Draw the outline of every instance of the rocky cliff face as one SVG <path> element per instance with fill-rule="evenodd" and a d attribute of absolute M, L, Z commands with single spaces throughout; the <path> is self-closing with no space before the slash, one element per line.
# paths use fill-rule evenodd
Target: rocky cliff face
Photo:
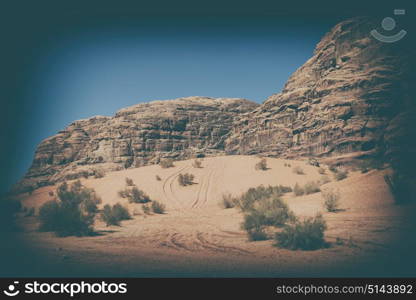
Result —
<path fill-rule="evenodd" d="M 260 154 L 280 157 L 295 158 L 312 156 L 317 157 L 341 157 L 345 154 L 352 156 L 367 155 L 382 149 L 385 156 L 406 156 L 414 160 L 416 137 L 413 118 L 415 110 L 414 92 L 414 77 L 410 73 L 415 67 L 410 55 L 411 43 L 408 38 L 393 44 L 381 43 L 370 36 L 370 31 L 377 27 L 377 23 L 365 18 L 355 18 L 340 23 L 327 33 L 317 45 L 312 57 L 291 76 L 281 93 L 272 95 L 261 106 L 243 99 L 218 99 L 194 97 L 140 104 L 121 110 L 113 117 L 95 117 L 74 122 L 64 130 L 42 142 L 36 152 L 32 166 L 22 182 L 25 185 L 39 186 L 64 179 L 93 174 L 96 167 L 111 170 L 157 163 L 161 158 L 186 159 L 201 154 L 209 155 L 228 154 Z"/>
<path fill-rule="evenodd" d="M 312 156 L 317 157 L 339 156 L 346 153 L 364 154 L 373 151 L 381 144 L 389 144 L 390 136 L 397 136 L 397 124 L 401 118 L 400 115 L 414 105 L 410 90 L 410 67 L 406 41 L 402 41 L 392 44 L 381 43 L 373 38 L 370 34 L 371 29 L 377 28 L 374 22 L 366 18 L 354 18 L 340 23 L 324 36 L 317 46 L 312 57 L 291 76 L 281 93 L 272 95 L 260 106 L 237 121 L 225 144 L 226 153 L 251 154 L 260 153 L 273 156 L 294 157 Z M 390 149 L 397 143 L 391 142 Z"/>
<path fill-rule="evenodd" d="M 210 155 L 223 154 L 225 136 L 229 133 L 235 117 L 240 114 L 253 110 L 258 104 L 242 99 L 193 97 L 172 100 L 158 101 L 140 104 L 118 111 L 114 117 L 107 117 L 99 116 L 73 122 L 67 128 L 55 135 L 43 141 L 38 147 L 31 167 L 22 182 L 22 186 L 38 186 L 66 179 L 76 178 L 82 176 L 93 175 L 96 169 L 114 170 L 156 163 L 162 158 L 183 159 L 194 157 L 199 154 Z"/>

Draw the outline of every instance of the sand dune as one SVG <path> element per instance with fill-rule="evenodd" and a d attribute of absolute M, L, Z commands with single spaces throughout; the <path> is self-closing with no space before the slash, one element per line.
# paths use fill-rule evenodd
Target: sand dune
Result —
<path fill-rule="evenodd" d="M 304 162 L 267 158 L 269 170 L 254 170 L 259 158 L 252 156 L 224 156 L 203 159 L 202 168 L 194 168 L 191 160 L 175 162 L 175 167 L 164 169 L 157 165 L 108 173 L 103 179 L 82 179 L 86 186 L 94 188 L 103 201 L 101 205 L 119 203 L 125 205 L 134 216 L 132 220 L 122 222 L 121 226 L 106 227 L 101 221 L 97 220 L 95 227 L 103 235 L 91 237 L 78 237 L 57 238 L 49 233 L 41 233 L 34 231 L 36 225 L 34 219 L 26 218 L 22 220 L 26 228 L 25 238 L 34 248 L 39 249 L 52 260 L 70 270 L 84 266 L 99 272 L 122 275 L 153 276 L 273 276 L 280 274 L 292 275 L 305 274 L 332 274 L 336 271 L 342 274 L 350 274 L 373 258 L 390 254 L 385 251 L 397 235 L 406 226 L 404 209 L 393 205 L 393 200 L 383 178 L 383 171 L 372 171 L 368 173 L 350 172 L 348 178 L 341 181 L 332 181 L 323 185 L 320 189 L 337 188 L 342 195 L 341 206 L 345 211 L 337 213 L 325 213 L 321 192 L 296 198 L 291 192 L 283 197 L 290 207 L 298 216 L 311 216 L 321 211 L 328 223 L 326 239 L 333 244 L 330 248 L 313 251 L 292 251 L 273 247 L 273 241 L 249 242 L 244 231 L 240 229 L 242 214 L 237 208 L 225 209 L 220 206 L 223 193 L 239 195 L 251 187 L 280 184 L 293 187 L 297 183 L 302 184 L 322 178 L 317 168 Z M 165 215 L 143 215 L 141 204 L 131 204 L 125 199 L 119 197 L 117 192 L 125 187 L 125 177 L 130 178 L 153 199 L 164 203 L 167 208 Z M 56 187 L 45 187 L 22 199 L 24 205 L 37 207 L 45 201 L 52 198 L 47 193 Z M 195 175 L 194 184 L 186 187 L 180 186 L 177 179 L 180 173 L 190 173 Z M 60 247 L 70 259 L 63 261 L 58 258 L 63 254 L 52 251 Z M 295 174 L 291 169 L 300 165 L 306 175 Z M 346 241 L 342 245 L 336 244 L 336 240 Z M 327 170 L 327 175 L 331 177 L 331 172 Z M 156 180 L 156 175 L 160 176 L 161 180 Z M 292 164 L 287 168 L 286 163 Z"/>

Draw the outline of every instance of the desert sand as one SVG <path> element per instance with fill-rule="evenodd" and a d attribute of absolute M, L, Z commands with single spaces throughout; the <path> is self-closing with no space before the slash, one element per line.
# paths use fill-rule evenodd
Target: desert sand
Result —
<path fill-rule="evenodd" d="M 383 179 L 386 170 L 373 170 L 364 174 L 358 171 L 350 171 L 347 179 L 336 181 L 327 167 L 323 166 L 332 181 L 321 186 L 321 190 L 338 189 L 341 195 L 341 211 L 334 213 L 325 212 L 323 196 L 319 193 L 297 197 L 292 193 L 285 194 L 283 198 L 296 215 L 303 217 L 322 213 L 328 225 L 324 238 L 331 244 L 328 248 L 312 251 L 292 251 L 275 247 L 273 240 L 251 242 L 240 226 L 244 215 L 236 208 L 225 209 L 220 205 L 223 193 L 239 195 L 251 187 L 281 184 L 292 187 L 297 183 L 301 184 L 322 178 L 317 168 L 301 161 L 267 158 L 268 170 L 254 170 L 259 158 L 254 156 L 224 156 L 203 158 L 202 168 L 193 168 L 193 160 L 177 161 L 174 167 L 165 169 L 155 165 L 113 172 L 100 179 L 81 179 L 83 184 L 94 189 L 102 199 L 102 205 L 120 203 L 127 207 L 134 218 L 122 222 L 120 226 L 107 226 L 98 219 L 95 224 L 98 236 L 57 238 L 51 233 L 38 232 L 36 217 L 18 218 L 22 229 L 19 237 L 35 255 L 44 257 L 50 265 L 56 266 L 55 274 L 134 276 L 168 276 L 172 277 L 189 276 L 235 276 L 242 277 L 265 276 L 338 276 L 380 274 L 380 269 L 389 274 L 384 266 L 388 263 L 394 265 L 395 259 L 400 262 L 400 255 L 392 255 L 397 239 L 410 231 L 409 208 L 395 205 L 390 192 Z M 134 183 L 152 198 L 166 205 L 166 214 L 144 215 L 140 204 L 132 204 L 118 195 L 118 191 L 125 188 L 125 177 L 133 179 Z M 36 208 L 52 198 L 48 193 L 57 186 L 47 186 L 34 191 L 32 195 L 23 195 L 21 201 L 24 206 Z M 190 173 L 195 175 L 194 184 L 184 187 L 179 185 L 177 179 L 180 173 Z M 295 174 L 291 169 L 298 165 L 305 171 L 304 175 Z M 156 175 L 160 176 L 161 180 L 156 180 Z"/>

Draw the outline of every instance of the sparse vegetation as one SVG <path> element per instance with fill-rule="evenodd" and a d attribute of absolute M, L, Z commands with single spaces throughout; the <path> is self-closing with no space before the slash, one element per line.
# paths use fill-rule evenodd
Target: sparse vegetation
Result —
<path fill-rule="evenodd" d="M 148 204 L 144 204 L 142 207 L 142 209 L 144 213 L 144 214 L 149 215 L 151 212 L 151 208 Z"/>
<path fill-rule="evenodd" d="M 343 180 L 344 179 L 348 177 L 348 171 L 346 170 L 340 169 L 339 168 L 337 172 L 335 172 L 335 177 L 337 181 Z"/>
<path fill-rule="evenodd" d="M 321 185 L 331 182 L 331 180 L 329 176 L 325 175 L 324 175 L 320 178 L 319 182 Z"/>
<path fill-rule="evenodd" d="M 291 191 L 291 187 L 281 186 L 283 185 L 265 187 L 262 185 L 256 188 L 251 188 L 240 197 L 235 199 L 235 203 L 242 211 L 246 211 L 252 208 L 255 203 L 260 200 L 268 198 L 272 196 L 280 196 L 286 193 Z"/>
<path fill-rule="evenodd" d="M 229 193 L 227 194 L 223 194 L 222 197 L 222 207 L 226 209 L 230 208 L 234 208 L 236 205 L 236 204 L 238 201 L 236 197 L 231 197 L 233 196 Z"/>
<path fill-rule="evenodd" d="M 297 183 L 296 183 L 293 189 L 293 191 L 296 197 L 297 196 L 301 196 L 305 194 L 305 192 L 303 188 Z"/>
<path fill-rule="evenodd" d="M 152 201 L 152 203 L 151 207 L 153 212 L 157 214 L 164 214 L 165 210 L 165 205 L 157 201 Z"/>
<path fill-rule="evenodd" d="M 256 162 L 255 169 L 258 170 L 266 170 L 268 169 L 267 164 L 267 160 L 264 158 L 262 158 L 257 164 Z"/>
<path fill-rule="evenodd" d="M 126 197 L 128 198 L 129 202 L 136 203 L 146 203 L 151 201 L 150 197 L 143 191 L 134 186 L 132 189 L 126 189 Z"/>
<path fill-rule="evenodd" d="M 305 194 L 310 194 L 320 192 L 320 186 L 318 182 L 312 181 L 305 184 L 304 189 Z"/>
<path fill-rule="evenodd" d="M 125 179 L 127 187 L 128 186 L 135 186 L 135 185 L 132 179 L 127 177 Z"/>
<path fill-rule="evenodd" d="M 59 200 L 51 200 L 42 205 L 39 210 L 39 215 L 40 225 L 39 230 L 44 231 L 50 231 L 54 232 L 59 236 L 68 236 L 72 235 L 79 236 L 88 235 L 93 232 L 92 227 L 97 209 L 97 204 L 101 202 L 101 199 L 96 195 L 94 190 L 84 187 L 79 180 L 71 185 L 69 185 L 65 182 L 58 187 L 57 192 Z"/>
<path fill-rule="evenodd" d="M 340 193 L 337 191 L 331 189 L 323 192 L 322 195 L 325 201 L 324 204 L 325 207 L 328 212 L 335 212 L 339 210 Z"/>
<path fill-rule="evenodd" d="M 157 181 L 161 181 L 162 180 L 160 176 L 158 175 L 156 175 L 156 179 Z"/>
<path fill-rule="evenodd" d="M 322 215 L 318 215 L 310 218 L 306 218 L 303 220 L 296 220 L 285 225 L 283 230 L 275 234 L 276 246 L 293 250 L 301 249 L 302 250 L 315 250 L 321 248 L 326 247 L 327 244 L 324 239 L 324 232 L 327 228 L 325 220 L 322 217 Z"/>
<path fill-rule="evenodd" d="M 202 168 L 202 161 L 198 159 L 195 159 L 192 164 L 193 167 L 196 168 Z"/>
<path fill-rule="evenodd" d="M 106 204 L 103 209 L 100 216 L 102 220 L 106 223 L 107 227 L 108 226 L 112 225 L 119 226 L 121 220 L 127 220 L 131 218 L 130 214 L 126 208 L 121 205 L 121 204 L 117 203 L 111 207 L 110 205 Z"/>
<path fill-rule="evenodd" d="M 189 173 L 184 173 L 186 174 L 179 174 L 178 179 L 179 184 L 182 186 L 193 185 L 194 175 Z"/>
<path fill-rule="evenodd" d="M 174 167 L 173 160 L 171 159 L 165 159 L 160 161 L 160 166 L 163 168 L 169 168 Z"/>
<path fill-rule="evenodd" d="M 293 172 L 294 173 L 299 175 L 303 175 L 305 174 L 303 170 L 300 166 L 296 166 L 292 168 Z"/>

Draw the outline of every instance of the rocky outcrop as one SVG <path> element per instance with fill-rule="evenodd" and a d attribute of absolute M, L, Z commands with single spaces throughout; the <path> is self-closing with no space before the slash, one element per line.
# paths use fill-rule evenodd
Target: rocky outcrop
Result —
<path fill-rule="evenodd" d="M 156 163 L 162 158 L 185 159 L 201 155 L 216 155 L 224 153 L 224 139 L 231 129 L 234 120 L 239 114 L 251 111 L 258 105 L 245 99 L 193 97 L 172 100 L 158 101 L 140 104 L 120 110 L 112 117 L 97 116 L 88 119 L 75 121 L 57 134 L 41 142 L 36 151 L 32 165 L 21 183 L 21 188 L 32 186 L 36 187 L 65 179 L 69 179 L 85 176 L 94 175 L 97 169 L 114 170 Z"/>
<path fill-rule="evenodd" d="M 252 112 L 246 114 L 237 121 L 225 144 L 226 153 L 245 154 L 262 154 L 289 158 L 310 156 L 319 157 L 337 156 L 353 152 L 361 154 L 373 151 L 381 144 L 389 144 L 389 137 L 397 136 L 397 129 L 394 134 L 389 133 L 401 119 L 400 114 L 408 110 L 413 104 L 410 80 L 410 59 L 406 41 L 389 44 L 380 42 L 371 37 L 370 30 L 378 27 L 368 18 L 355 18 L 340 23 L 324 36 L 317 46 L 312 57 L 291 76 L 281 93 L 273 95 Z"/>

